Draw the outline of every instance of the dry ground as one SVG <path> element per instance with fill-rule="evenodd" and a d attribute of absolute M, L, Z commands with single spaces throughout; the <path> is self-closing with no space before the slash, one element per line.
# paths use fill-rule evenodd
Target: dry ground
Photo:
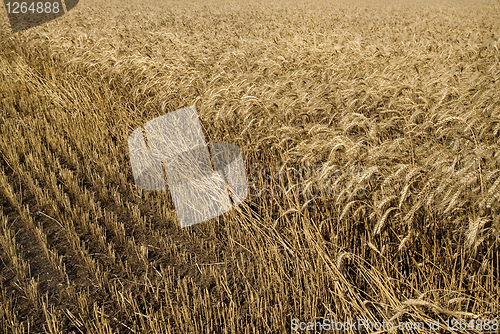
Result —
<path fill-rule="evenodd" d="M 0 326 L 3 333 L 289 333 L 292 319 L 310 321 L 328 318 L 343 322 L 358 319 L 393 322 L 441 320 L 441 332 L 448 332 L 442 321 L 455 318 L 476 321 L 463 332 L 485 333 L 477 324 L 500 317 L 500 195 L 500 3 L 496 1 L 387 2 L 292 1 L 142 1 L 128 2 L 82 0 L 76 8 L 54 22 L 12 35 L 2 9 L 0 41 Z M 134 184 L 128 156 L 127 139 L 133 129 L 161 114 L 196 104 L 208 141 L 236 143 L 242 150 L 253 192 L 240 208 L 211 221 L 181 230 L 168 192 L 141 191 Z M 287 190 L 280 193 L 260 192 L 265 186 Z M 311 197 L 316 188 L 331 190 Z M 295 170 L 316 172 L 293 176 Z"/>

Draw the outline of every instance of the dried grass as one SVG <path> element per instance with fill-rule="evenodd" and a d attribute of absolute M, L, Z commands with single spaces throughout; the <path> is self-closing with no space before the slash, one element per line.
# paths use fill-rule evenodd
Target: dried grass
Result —
<path fill-rule="evenodd" d="M 319 0 L 309 3 L 290 0 L 282 2 L 108 2 L 85 1 L 60 19 L 16 35 L 0 34 L 0 329 L 14 333 L 283 333 L 289 330 L 292 317 L 306 321 L 329 317 L 345 322 L 352 319 L 424 321 L 499 316 L 500 173 L 500 82 L 499 23 L 491 13 L 500 10 L 499 2 L 485 1 L 402 2 L 396 6 L 388 2 L 331 3 Z M 270 180 L 261 176 L 256 182 L 288 190 L 277 197 L 251 196 L 236 210 L 199 225 L 180 230 L 169 193 L 139 190 L 133 183 L 126 142 L 131 130 L 160 115 L 195 103 L 209 141 L 234 143 L 242 149 L 248 174 L 253 163 L 272 168 Z M 319 173 L 293 180 L 282 171 L 320 166 Z M 330 189 L 312 199 L 303 189 Z"/>

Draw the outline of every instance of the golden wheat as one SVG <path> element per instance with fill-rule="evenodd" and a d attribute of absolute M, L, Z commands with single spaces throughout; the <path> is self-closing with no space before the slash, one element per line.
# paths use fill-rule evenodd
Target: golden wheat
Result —
<path fill-rule="evenodd" d="M 426 322 L 452 319 L 492 319 L 500 317 L 500 153 L 500 54 L 498 49 L 500 24 L 492 14 L 500 10 L 500 3 L 488 0 L 399 2 L 337 1 L 220 2 L 172 1 L 99 2 L 88 0 L 54 22 L 12 35 L 5 16 L 0 17 L 0 308 L 0 330 L 13 333 L 289 333 L 292 319 L 319 321 L 330 318 L 340 322 L 353 320 Z M 175 209 L 169 192 L 139 190 L 134 184 L 126 142 L 132 131 L 153 118 L 189 105 L 196 105 L 208 142 L 229 142 L 241 147 L 249 179 L 250 196 L 235 210 L 198 225 L 180 229 Z"/>

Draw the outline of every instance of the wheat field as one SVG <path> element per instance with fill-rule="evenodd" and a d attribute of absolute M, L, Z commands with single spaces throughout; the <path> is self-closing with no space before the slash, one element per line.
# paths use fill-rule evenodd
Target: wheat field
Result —
<path fill-rule="evenodd" d="M 425 324 L 440 321 L 440 333 L 499 333 L 500 305 L 500 3 L 496 1 L 294 1 L 115 1 L 82 0 L 67 16 L 12 35 L 3 6 L 0 21 L 0 332 L 13 333 L 295 333 L 294 322 L 358 321 Z M 250 194 L 238 208 L 212 220 L 181 229 L 169 192 L 140 190 L 134 183 L 127 146 L 128 135 L 136 128 L 157 116 L 195 104 L 208 142 L 225 142 L 238 145 L 244 156 Z M 430 328 L 402 328 L 378 331 L 382 333 L 430 333 Z M 376 332 L 366 327 L 342 331 L 348 333 Z M 453 319 L 466 321 L 467 328 L 453 327 Z"/>

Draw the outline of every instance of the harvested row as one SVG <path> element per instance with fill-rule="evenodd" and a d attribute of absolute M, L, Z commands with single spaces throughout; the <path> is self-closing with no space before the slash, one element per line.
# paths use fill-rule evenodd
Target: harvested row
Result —
<path fill-rule="evenodd" d="M 500 174 L 500 82 L 499 23 L 491 17 L 499 5 L 488 1 L 400 4 L 356 2 L 349 5 L 318 0 L 310 4 L 289 0 L 272 3 L 169 2 L 103 3 L 88 1 L 60 19 L 0 40 L 0 329 L 15 333 L 244 333 L 289 331 L 292 319 L 308 321 L 365 319 L 372 322 L 427 321 L 499 318 Z M 195 104 L 208 142 L 230 142 L 242 148 L 251 194 L 238 208 L 208 222 L 180 229 L 169 192 L 140 190 L 133 182 L 126 139 L 136 127 L 164 113 Z"/>

